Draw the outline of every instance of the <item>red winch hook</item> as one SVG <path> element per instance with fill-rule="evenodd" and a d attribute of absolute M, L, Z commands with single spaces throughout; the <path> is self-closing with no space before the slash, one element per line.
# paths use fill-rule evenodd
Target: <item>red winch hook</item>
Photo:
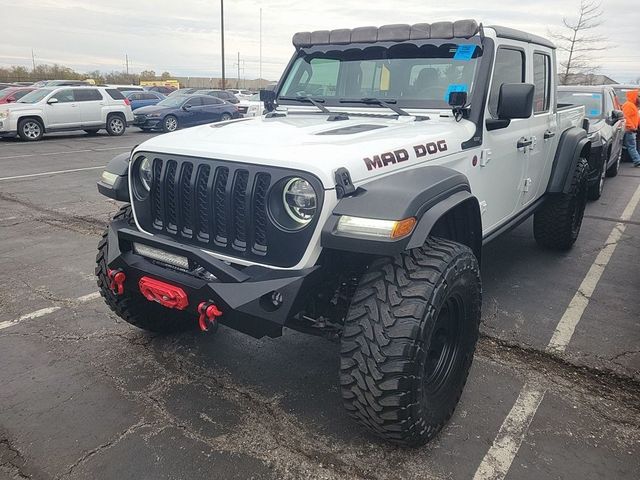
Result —
<path fill-rule="evenodd" d="M 208 322 L 215 326 L 217 317 L 223 316 L 221 312 L 216 305 L 211 302 L 204 301 L 199 304 L 197 309 L 199 314 L 199 326 L 200 330 L 204 332 L 208 331 Z"/>
<path fill-rule="evenodd" d="M 124 292 L 124 283 L 126 279 L 125 273 L 120 269 L 112 270 L 108 268 L 107 274 L 109 281 L 109 287 L 112 292 L 117 295 L 122 295 Z"/>

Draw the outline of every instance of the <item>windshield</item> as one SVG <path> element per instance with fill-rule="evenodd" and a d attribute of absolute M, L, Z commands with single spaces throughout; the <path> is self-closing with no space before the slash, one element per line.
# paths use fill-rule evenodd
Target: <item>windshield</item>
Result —
<path fill-rule="evenodd" d="M 327 105 L 338 105 L 341 99 L 361 99 L 367 97 L 397 100 L 397 105 L 427 108 L 447 108 L 449 92 L 466 91 L 471 99 L 473 91 L 476 71 L 482 51 L 479 45 L 472 43 L 415 44 L 405 43 L 389 46 L 371 46 L 338 50 L 302 52 L 289 71 L 279 92 L 280 97 L 310 96 L 316 99 L 324 99 Z"/>
<path fill-rule="evenodd" d="M 182 95 L 183 96 L 179 95 L 177 96 L 167 97 L 156 104 L 157 106 L 168 107 L 177 107 L 181 106 L 184 101 L 189 97 Z"/>
<path fill-rule="evenodd" d="M 10 88 L 4 88 L 0 87 L 0 99 L 2 99 L 10 95 L 14 90 Z"/>
<path fill-rule="evenodd" d="M 26 103 L 33 104 L 38 102 L 43 99 L 53 91 L 53 89 L 48 89 L 44 88 L 42 89 L 34 90 L 17 101 L 20 103 Z"/>
<path fill-rule="evenodd" d="M 592 119 L 599 119 L 603 118 L 603 95 L 599 93 L 573 91 L 558 91 L 558 103 L 578 105 L 583 105 L 585 108 L 585 116 Z"/>

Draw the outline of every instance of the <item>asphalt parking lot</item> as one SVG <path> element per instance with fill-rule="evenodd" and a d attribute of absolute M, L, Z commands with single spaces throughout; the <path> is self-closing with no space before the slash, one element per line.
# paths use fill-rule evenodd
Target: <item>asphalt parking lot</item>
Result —
<path fill-rule="evenodd" d="M 549 253 L 536 247 L 529 222 L 485 247 L 483 262 L 484 297 L 482 335 L 469 380 L 456 414 L 437 439 L 421 449 L 409 450 L 387 445 L 365 433 L 343 412 L 337 384 L 338 344 L 288 331 L 282 338 L 256 340 L 222 327 L 214 337 L 196 333 L 166 338 L 139 331 L 115 317 L 97 295 L 93 273 L 97 239 L 118 205 L 98 195 L 94 182 L 109 159 L 150 137 L 131 128 L 124 137 L 55 135 L 35 144 L 0 139 L 0 478 L 65 479 L 281 479 L 319 478 L 390 479 L 495 479 L 640 479 L 640 206 L 640 171 L 624 163 L 617 178 L 608 179 L 601 200 L 589 204 L 578 244 L 568 253 Z"/>

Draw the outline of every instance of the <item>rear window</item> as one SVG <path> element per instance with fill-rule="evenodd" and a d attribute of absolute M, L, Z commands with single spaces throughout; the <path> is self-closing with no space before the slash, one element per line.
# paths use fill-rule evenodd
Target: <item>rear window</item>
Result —
<path fill-rule="evenodd" d="M 115 89 L 106 89 L 107 94 L 113 99 L 116 100 L 124 100 L 125 98 L 124 96 L 119 90 Z"/>
<path fill-rule="evenodd" d="M 598 119 L 603 117 L 603 94 L 598 92 L 565 91 L 558 91 L 558 103 L 562 104 L 583 105 L 585 108 L 585 115 L 589 118 Z"/>
<path fill-rule="evenodd" d="M 102 94 L 96 89 L 88 89 L 84 88 L 82 89 L 74 89 L 74 96 L 76 101 L 96 101 L 103 100 Z"/>

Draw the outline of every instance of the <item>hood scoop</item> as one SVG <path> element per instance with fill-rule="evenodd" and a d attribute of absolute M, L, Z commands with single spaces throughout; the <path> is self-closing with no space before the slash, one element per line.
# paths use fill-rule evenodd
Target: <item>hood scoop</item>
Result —
<path fill-rule="evenodd" d="M 347 135 L 370 131 L 387 127 L 383 125 L 365 124 L 359 124 L 339 128 L 318 133 L 316 135 Z"/>

